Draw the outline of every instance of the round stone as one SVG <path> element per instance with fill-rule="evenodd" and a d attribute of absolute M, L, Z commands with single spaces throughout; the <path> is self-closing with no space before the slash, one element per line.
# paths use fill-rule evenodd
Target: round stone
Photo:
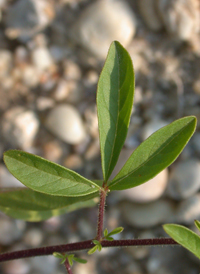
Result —
<path fill-rule="evenodd" d="M 162 199 L 164 200 L 159 200 L 145 204 L 139 204 L 133 203 L 126 201 L 121 202 L 120 206 L 120 210 L 122 210 L 122 215 L 126 222 L 131 225 L 135 227 L 143 228 L 147 228 L 155 226 L 164 222 L 170 222 L 173 217 L 174 207 L 173 205 L 170 201 Z"/>
<path fill-rule="evenodd" d="M 121 191 L 121 196 L 129 200 L 140 203 L 144 203 L 152 201 L 158 199 L 163 193 L 164 192 L 167 185 L 168 179 L 168 171 L 169 170 L 165 169 L 162 171 L 156 176 L 152 179 L 145 183 L 139 186 Z"/>
<path fill-rule="evenodd" d="M 51 110 L 46 120 L 46 125 L 49 130 L 58 137 L 62 140 L 70 144 L 78 144 L 82 142 L 85 139 L 86 135 L 85 129 L 81 118 L 77 110 L 72 106 L 65 104 L 58 106 Z"/>
<path fill-rule="evenodd" d="M 6 112 L 3 117 L 2 125 L 2 129 L 3 135 L 6 141 L 8 142 L 14 147 L 25 149 L 29 148 L 32 144 L 35 137 L 38 131 L 39 127 L 39 121 L 34 112 L 30 110 L 26 110 L 25 108 L 21 107 L 14 107 Z"/>
<path fill-rule="evenodd" d="M 194 222 L 194 220 L 199 220 L 200 218 L 200 195 L 199 193 L 195 195 L 194 195 L 183 201 L 178 205 L 176 213 L 176 221 L 189 225 L 193 224 Z"/>
<path fill-rule="evenodd" d="M 130 42 L 132 38 L 135 33 L 135 22 L 133 14 L 130 8 L 125 1 L 104 0 L 102 1 L 96 1 L 88 6 L 82 13 L 79 19 L 73 27 L 71 33 L 72 37 L 76 42 L 80 44 L 87 50 L 96 56 L 100 58 L 105 58 L 107 54 L 110 45 L 112 41 L 116 40 L 120 42 L 123 46 L 127 46 Z"/>
<path fill-rule="evenodd" d="M 178 200 L 182 199 L 187 198 L 195 194 L 200 188 L 200 161 L 196 159 L 190 159 L 180 162 L 174 166 L 170 174 L 169 182 L 167 190 L 167 192 L 170 196 L 171 197 Z"/>

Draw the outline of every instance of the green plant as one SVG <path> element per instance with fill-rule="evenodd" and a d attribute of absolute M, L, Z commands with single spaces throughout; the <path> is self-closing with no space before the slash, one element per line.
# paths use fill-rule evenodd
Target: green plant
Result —
<path fill-rule="evenodd" d="M 96 239 L 67 244 L 0 254 L 0 262 L 34 256 L 53 255 L 63 260 L 68 273 L 72 273 L 71 268 L 73 260 L 85 264 L 85 260 L 74 257 L 73 252 L 87 249 L 89 255 L 106 247 L 149 245 L 172 245 L 181 244 L 200 258 L 200 237 L 186 228 L 175 225 L 164 225 L 165 231 L 173 238 L 114 240 L 111 236 L 121 232 L 124 228 L 118 227 L 108 234 L 108 230 L 103 228 L 103 222 L 106 197 L 110 191 L 118 191 L 135 187 L 148 181 L 172 163 L 179 155 L 195 131 L 196 123 L 196 118 L 192 116 L 181 118 L 155 132 L 134 151 L 123 167 L 113 180 L 108 180 L 116 164 L 128 131 L 134 95 L 134 72 L 131 59 L 128 52 L 116 41 L 111 44 L 106 61 L 98 82 L 97 101 L 103 180 L 99 181 L 92 181 L 81 176 L 75 172 L 37 156 L 19 150 L 11 150 L 4 153 L 4 161 L 9 171 L 28 188 L 0 191 L 0 210 L 12 217 L 32 221 L 39 221 L 80 208 L 97 205 L 96 198 L 100 197 Z M 192 239 L 193 246 L 187 244 Z M 196 224 L 199 229 L 200 224 L 196 220 Z"/>

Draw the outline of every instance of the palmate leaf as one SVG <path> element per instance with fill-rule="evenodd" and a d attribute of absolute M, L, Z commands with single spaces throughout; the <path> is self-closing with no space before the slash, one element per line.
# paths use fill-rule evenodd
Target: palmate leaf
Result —
<path fill-rule="evenodd" d="M 151 179 L 164 169 L 170 165 L 178 156 L 181 152 L 195 131 L 196 123 L 196 117 L 192 116 L 188 116 L 178 120 L 160 129 L 153 134 L 148 138 L 134 151 L 125 164 L 121 170 L 116 176 L 113 180 L 108 183 L 110 190 L 122 190 L 134 187 L 146 182 Z"/>
<path fill-rule="evenodd" d="M 28 221 L 35 222 L 45 220 L 53 216 L 61 215 L 61 214 L 82 208 L 87 207 L 91 207 L 96 205 L 98 201 L 97 197 L 99 193 L 95 193 L 79 197 L 66 197 L 54 196 L 41 193 L 25 188 L 17 188 L 13 189 L 7 188 L 0 192 L 0 210 L 11 217 Z"/>
<path fill-rule="evenodd" d="M 115 166 L 124 143 L 127 134 L 133 102 L 134 88 L 134 73 L 131 59 L 127 51 L 121 46 L 119 42 L 114 41 L 110 47 L 107 58 L 99 79 L 97 91 L 97 106 L 99 130 L 100 138 L 101 156 L 103 175 L 105 181 L 107 181 L 111 174 Z"/>
<path fill-rule="evenodd" d="M 170 224 L 164 224 L 163 227 L 167 234 L 172 238 L 178 243 L 187 249 L 200 259 L 200 236 L 199 236 L 195 233 L 189 229 L 185 227 L 180 225 Z"/>
<path fill-rule="evenodd" d="M 4 161 L 10 173 L 26 186 L 33 190 L 43 193 L 51 195 L 61 196 L 72 197 L 82 196 L 94 193 L 99 191 L 100 187 L 99 185 L 83 177 L 77 173 L 64 167 L 46 160 L 43 158 L 26 152 L 15 150 L 10 150 L 4 153 Z"/>

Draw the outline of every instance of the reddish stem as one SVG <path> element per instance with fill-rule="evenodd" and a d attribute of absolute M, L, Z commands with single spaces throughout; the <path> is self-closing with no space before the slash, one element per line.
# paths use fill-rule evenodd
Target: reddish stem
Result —
<path fill-rule="evenodd" d="M 97 234 L 96 238 L 99 242 L 101 240 L 103 232 L 104 216 L 105 207 L 106 197 L 108 189 L 106 187 L 100 191 L 100 197 L 99 210 L 98 219 Z M 103 187 L 105 186 L 103 183 Z"/>
<path fill-rule="evenodd" d="M 0 262 L 3 262 L 16 259 L 28 258 L 29 257 L 41 256 L 52 255 L 54 251 L 55 252 L 64 253 L 69 252 L 73 252 L 82 250 L 91 249 L 94 245 L 92 241 L 93 240 L 89 240 L 85 241 L 63 245 L 51 246 L 31 249 L 11 252 L 7 253 L 0 254 Z M 144 239 L 116 240 L 110 241 L 102 240 L 101 243 L 102 247 L 114 247 L 135 246 L 144 246 L 165 245 L 177 245 L 179 244 L 172 239 L 170 238 L 156 238 L 154 239 Z"/>
<path fill-rule="evenodd" d="M 64 264 L 68 274 L 73 274 L 71 268 L 71 266 L 70 266 L 68 258 L 67 257 Z"/>

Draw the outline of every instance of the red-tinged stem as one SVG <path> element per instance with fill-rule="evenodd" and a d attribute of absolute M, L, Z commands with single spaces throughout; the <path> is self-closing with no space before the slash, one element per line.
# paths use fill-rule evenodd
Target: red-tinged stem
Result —
<path fill-rule="evenodd" d="M 51 246 L 31 249 L 11 252 L 7 253 L 0 254 L 0 262 L 31 257 L 41 256 L 52 255 L 54 251 L 55 252 L 64 253 L 68 252 L 72 252 L 91 249 L 94 245 L 92 241 L 93 240 L 89 240 L 85 241 L 63 245 Z M 154 239 L 141 239 L 119 240 L 115 240 L 111 241 L 103 240 L 101 242 L 102 247 L 115 247 L 136 246 L 147 246 L 168 245 L 177 245 L 179 244 L 172 239 L 170 238 L 156 238 Z"/>
<path fill-rule="evenodd" d="M 100 191 L 100 195 L 99 212 L 98 217 L 97 234 L 96 238 L 99 242 L 101 240 L 103 232 L 104 217 L 105 207 L 106 197 L 108 189 L 106 187 Z M 104 188 L 104 183 L 103 186 Z"/>
<path fill-rule="evenodd" d="M 68 258 L 67 257 L 64 264 L 68 274 L 73 274 L 70 266 Z"/>

